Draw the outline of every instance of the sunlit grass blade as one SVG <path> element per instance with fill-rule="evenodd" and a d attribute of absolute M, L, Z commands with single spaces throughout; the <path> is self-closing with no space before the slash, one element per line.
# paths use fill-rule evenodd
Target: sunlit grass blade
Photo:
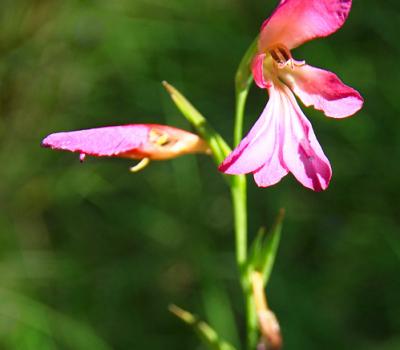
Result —
<path fill-rule="evenodd" d="M 224 340 L 220 338 L 216 331 L 207 324 L 206 322 L 202 321 L 197 317 L 191 313 L 175 305 L 170 305 L 169 308 L 170 311 L 185 323 L 193 328 L 194 330 L 202 340 L 206 346 L 213 350 L 236 350 L 233 346 Z"/>

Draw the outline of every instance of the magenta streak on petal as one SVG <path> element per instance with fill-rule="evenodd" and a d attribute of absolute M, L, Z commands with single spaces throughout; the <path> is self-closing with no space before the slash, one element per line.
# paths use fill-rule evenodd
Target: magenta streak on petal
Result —
<path fill-rule="evenodd" d="M 243 174 L 253 172 L 261 167 L 272 157 L 276 143 L 275 122 L 276 117 L 279 117 L 276 112 L 279 107 L 276 103 L 279 103 L 279 94 L 272 94 L 264 110 L 259 118 L 248 134 L 243 139 L 240 143 L 223 162 L 219 167 L 219 170 L 227 174 Z"/>
<path fill-rule="evenodd" d="M 296 179 L 306 187 L 318 191 L 324 190 L 328 187 L 332 174 L 332 172 L 330 164 L 314 134 L 311 124 L 300 109 L 292 93 L 286 86 L 280 85 L 281 95 L 281 102 L 285 110 L 283 114 L 285 131 L 283 149 L 283 160 L 286 166 Z"/>
<path fill-rule="evenodd" d="M 343 83 L 334 73 L 307 65 L 295 67 L 294 71 L 289 67 L 280 71 L 280 77 L 293 91 L 302 101 L 307 106 L 314 106 L 315 109 L 323 111 L 327 117 L 342 118 L 350 116 L 360 110 L 363 104 L 363 99 L 357 91 Z"/>
<path fill-rule="evenodd" d="M 268 48 L 278 44 L 282 44 L 292 49 L 307 41 L 320 37 L 324 37 L 329 35 L 338 30 L 343 24 L 347 18 L 351 8 L 352 0 L 287 0 L 281 2 L 271 16 L 263 23 L 259 43 L 260 52 L 264 51 Z"/>
<path fill-rule="evenodd" d="M 78 152 L 81 154 L 99 156 L 115 156 L 139 148 L 143 143 L 147 142 L 147 138 L 149 127 L 141 124 L 132 125 L 113 126 L 90 129 L 76 131 L 55 133 L 48 136 L 43 140 L 42 145 L 53 149 L 66 150 L 73 152 Z"/>

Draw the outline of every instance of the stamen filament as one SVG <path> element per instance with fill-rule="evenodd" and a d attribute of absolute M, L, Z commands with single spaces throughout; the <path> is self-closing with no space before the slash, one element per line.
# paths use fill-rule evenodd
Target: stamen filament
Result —
<path fill-rule="evenodd" d="M 294 60 L 289 49 L 284 45 L 282 44 L 278 44 L 272 47 L 271 47 L 267 50 L 268 52 L 279 69 L 284 69 L 288 64 L 292 70 L 296 67 L 305 65 L 305 61 L 298 61 Z"/>
<path fill-rule="evenodd" d="M 139 163 L 134 166 L 130 167 L 130 169 L 129 170 L 134 173 L 142 170 L 150 163 L 150 159 L 146 157 L 147 158 L 143 158 Z"/>

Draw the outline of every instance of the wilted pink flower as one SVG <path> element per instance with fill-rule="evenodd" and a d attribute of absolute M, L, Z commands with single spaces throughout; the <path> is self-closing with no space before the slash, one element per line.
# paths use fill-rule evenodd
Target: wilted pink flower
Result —
<path fill-rule="evenodd" d="M 351 0 L 281 0 L 279 5 L 271 16 L 263 23 L 258 43 L 259 49 L 252 65 L 254 80 L 259 87 L 268 89 L 270 97 L 268 103 L 260 117 L 248 134 L 220 166 L 221 171 L 228 174 L 240 174 L 253 173 L 257 186 L 266 187 L 278 183 L 289 171 L 306 187 L 318 191 L 327 189 L 332 173 L 331 166 L 316 138 L 311 125 L 299 107 L 293 94 L 293 91 L 305 105 L 323 111 L 327 117 L 340 118 L 351 116 L 362 107 L 363 99 L 357 91 L 343 84 L 335 74 L 292 59 L 290 50 L 309 40 L 330 35 L 341 27 L 348 16 L 351 6 Z"/>
<path fill-rule="evenodd" d="M 70 151 L 79 153 L 82 162 L 86 155 L 96 156 L 117 157 L 136 159 L 144 160 L 137 166 L 131 168 L 132 172 L 142 169 L 150 160 L 164 160 L 174 158 L 184 154 L 193 153 L 208 153 L 208 145 L 198 136 L 189 132 L 176 128 L 164 125 L 150 124 L 130 124 L 119 126 L 110 126 L 76 131 L 55 133 L 48 136 L 43 140 L 42 145 L 53 149 Z"/>

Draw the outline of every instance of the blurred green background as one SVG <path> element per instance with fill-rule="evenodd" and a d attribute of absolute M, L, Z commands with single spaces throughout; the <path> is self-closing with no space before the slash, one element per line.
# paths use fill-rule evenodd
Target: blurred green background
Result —
<path fill-rule="evenodd" d="M 277 2 L 270 0 L 128 0 L 106 1 L 0 0 L 0 349 L 105 349 L 203 349 L 194 334 L 166 310 L 171 301 L 207 319 L 225 337 L 236 344 L 243 333 L 242 300 L 236 274 L 229 193 L 213 163 L 206 156 L 187 156 L 168 162 L 156 162 L 138 174 L 128 173 L 129 160 L 90 158 L 82 165 L 75 154 L 55 152 L 40 147 L 40 140 L 51 132 L 138 122 L 163 123 L 190 129 L 159 84 L 164 78 L 179 88 L 209 119 L 226 138 L 232 140 L 233 75 L 242 55 Z M 303 188 L 290 175 L 272 189 L 258 189 L 249 177 L 249 212 L 252 237 L 261 225 L 271 226 L 280 207 L 285 207 L 287 212 L 279 255 L 268 290 L 271 307 L 280 318 L 286 349 L 329 350 L 368 349 L 400 350 L 400 248 L 399 225 L 400 96 L 399 41 L 400 6 L 398 1 L 355 0 L 350 17 L 342 30 L 328 38 L 307 43 L 293 52 L 296 58 L 337 73 L 347 83 L 363 93 L 366 107 L 357 116 L 341 121 L 325 118 L 321 113 L 304 108 L 335 171 L 329 190 L 318 194 Z M 264 92 L 253 88 L 247 110 L 246 131 L 264 108 L 266 97 Z"/>

